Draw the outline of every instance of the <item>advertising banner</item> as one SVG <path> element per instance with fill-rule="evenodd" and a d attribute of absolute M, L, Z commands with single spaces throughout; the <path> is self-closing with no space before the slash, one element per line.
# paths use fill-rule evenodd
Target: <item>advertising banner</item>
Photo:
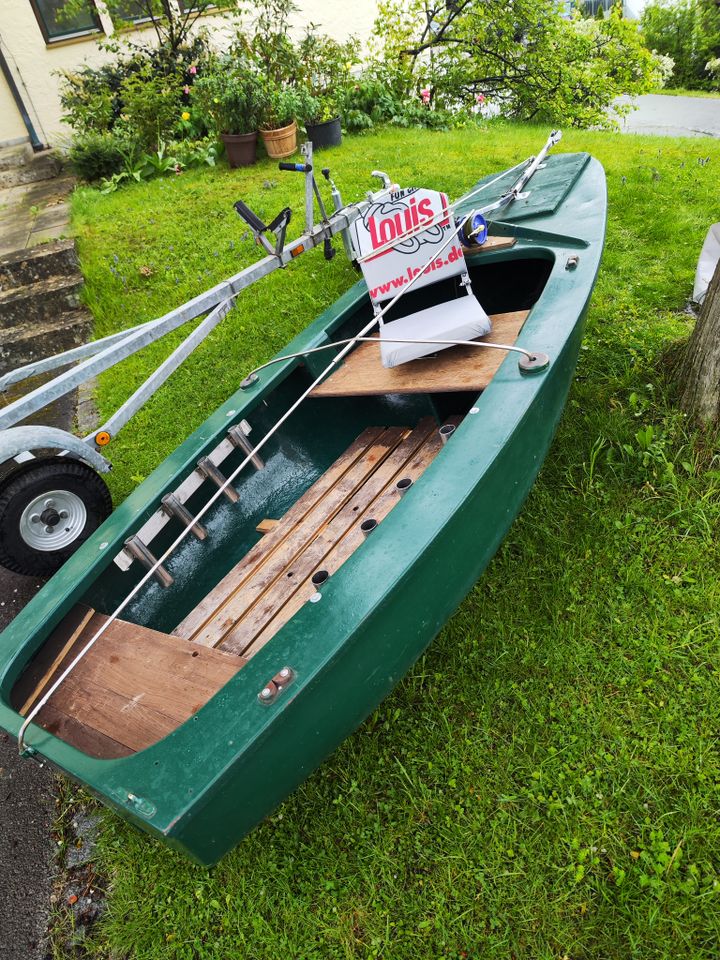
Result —
<path fill-rule="evenodd" d="M 442 249 L 450 234 L 456 232 L 446 195 L 438 192 L 421 188 L 408 188 L 391 192 L 385 199 L 371 205 L 363 218 L 354 222 L 354 246 L 361 257 L 369 257 L 360 263 L 371 297 L 376 302 L 391 299 L 422 270 L 423 274 L 414 284 L 413 289 L 462 273 L 466 269 L 460 244 L 457 238 Z"/>

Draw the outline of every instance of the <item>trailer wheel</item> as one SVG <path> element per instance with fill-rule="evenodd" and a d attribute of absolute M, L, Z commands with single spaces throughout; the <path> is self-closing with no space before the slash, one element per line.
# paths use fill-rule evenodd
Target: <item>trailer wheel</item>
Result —
<path fill-rule="evenodd" d="M 92 468 L 76 460 L 56 457 L 45 459 L 36 459 L 8 477 L 0 487 L 0 564 L 13 572 L 43 577 L 53 574 L 107 518 L 112 510 L 111 496 L 105 482 Z"/>

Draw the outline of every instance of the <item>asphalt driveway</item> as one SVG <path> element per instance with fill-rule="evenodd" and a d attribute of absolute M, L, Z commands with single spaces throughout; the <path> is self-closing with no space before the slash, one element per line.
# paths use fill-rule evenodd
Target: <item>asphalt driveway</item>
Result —
<path fill-rule="evenodd" d="M 720 137 L 720 98 L 702 98 L 653 94 L 637 97 L 619 97 L 617 103 L 633 103 L 638 108 L 621 122 L 623 132 L 669 136 Z"/>

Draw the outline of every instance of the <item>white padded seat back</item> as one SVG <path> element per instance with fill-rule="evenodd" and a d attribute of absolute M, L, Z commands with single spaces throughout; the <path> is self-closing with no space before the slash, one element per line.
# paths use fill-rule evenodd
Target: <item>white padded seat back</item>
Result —
<path fill-rule="evenodd" d="M 382 366 L 393 367 L 444 349 L 448 346 L 416 343 L 391 343 L 392 338 L 405 338 L 424 340 L 472 340 L 490 333 L 491 325 L 488 316 L 473 294 L 463 294 L 457 298 L 425 309 L 393 321 L 381 325 L 380 330 Z"/>

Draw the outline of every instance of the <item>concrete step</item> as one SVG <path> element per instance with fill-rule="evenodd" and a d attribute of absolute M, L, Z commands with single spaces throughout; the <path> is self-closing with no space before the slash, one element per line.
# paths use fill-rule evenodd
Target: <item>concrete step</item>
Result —
<path fill-rule="evenodd" d="M 32 148 L 29 142 L 0 148 L 0 171 L 4 171 L 26 165 L 33 156 Z"/>
<path fill-rule="evenodd" d="M 46 151 L 34 155 L 25 162 L 19 162 L 4 169 L 0 169 L 0 188 L 6 188 L 39 181 L 52 179 L 58 176 L 62 170 L 62 162 L 59 156 L 52 151 Z"/>
<path fill-rule="evenodd" d="M 52 277 L 18 288 L 13 288 L 0 292 L 0 329 L 7 329 L 28 322 L 40 325 L 59 321 L 62 315 L 75 312 L 80 306 L 80 290 L 83 284 L 83 277 L 77 273 L 67 277 Z M 3 333 L 3 343 L 7 336 Z"/>
<path fill-rule="evenodd" d="M 33 320 L 18 324 L 4 331 L 0 339 L 0 376 L 10 370 L 83 344 L 90 338 L 92 329 L 92 315 L 82 308 L 72 313 L 68 313 L 52 322 L 39 323 Z M 5 402 L 10 402 L 6 395 Z"/>
<path fill-rule="evenodd" d="M 51 277 L 64 276 L 69 277 L 79 272 L 78 262 L 74 240 L 65 239 L 22 250 L 4 257 L 0 258 L 0 293 L 10 289 L 22 287 Z"/>

